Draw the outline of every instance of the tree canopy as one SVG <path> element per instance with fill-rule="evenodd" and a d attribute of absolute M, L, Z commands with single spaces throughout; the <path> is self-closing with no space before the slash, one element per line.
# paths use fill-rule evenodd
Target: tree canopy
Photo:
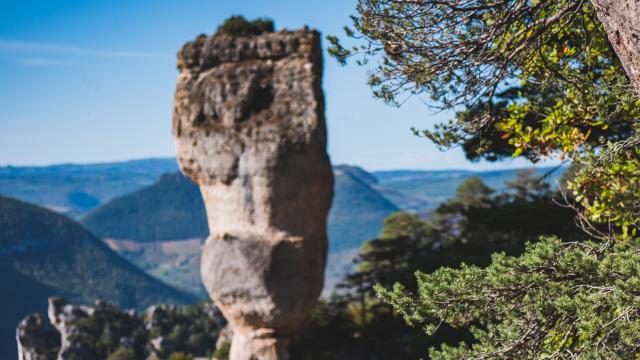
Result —
<path fill-rule="evenodd" d="M 357 45 L 346 49 L 337 37 L 329 37 L 331 52 L 341 63 L 358 56 L 358 64 L 369 67 L 369 82 L 376 97 L 399 107 L 408 96 L 421 96 L 430 107 L 454 111 L 453 118 L 430 129 L 413 131 L 445 149 L 461 145 L 469 159 L 498 160 L 505 157 L 525 157 L 533 162 L 552 157 L 571 160 L 580 168 L 562 189 L 564 209 L 572 209 L 584 233 L 580 239 L 565 233 L 557 237 L 542 237 L 538 243 L 531 243 L 521 255 L 512 258 L 507 251 L 493 256 L 490 264 L 462 265 L 456 268 L 418 269 L 416 286 L 404 279 L 392 286 L 382 281 L 376 288 L 377 294 L 412 325 L 421 324 L 429 334 L 442 325 L 473 328 L 474 343 L 431 350 L 432 358 L 636 358 L 639 348 L 638 284 L 637 229 L 640 224 L 640 160 L 636 130 L 640 102 L 627 73 L 611 43 L 607 33 L 596 15 L 603 17 L 601 3 L 597 9 L 588 1 L 461 0 L 445 1 L 359 0 L 351 28 L 344 29 Z M 468 242 L 465 230 L 448 234 L 449 241 Z M 491 208 L 477 213 L 485 218 L 472 224 L 491 225 Z M 461 226 L 472 214 L 444 226 Z M 521 240 L 531 240 L 525 233 L 511 233 Z M 544 218 L 551 223 L 557 216 L 549 211 Z M 514 217 L 501 217 L 505 223 L 513 223 Z M 513 195 L 523 190 L 524 186 L 515 186 Z M 489 232 L 487 239 L 500 238 Z"/>
<path fill-rule="evenodd" d="M 361 63 L 367 63 L 368 59 L 379 60 L 378 66 L 371 66 L 369 80 L 375 96 L 398 106 L 407 95 L 425 96 L 431 107 L 456 110 L 455 118 L 432 129 L 417 131 L 444 148 L 461 145 L 470 159 L 484 158 L 494 160 L 505 156 L 522 155 L 534 161 L 556 153 L 566 156 L 587 151 L 607 140 L 617 141 L 630 135 L 632 131 L 631 120 L 637 117 L 639 103 L 627 77 L 596 16 L 593 7 L 588 2 L 566 1 L 549 2 L 462 0 L 444 2 L 433 1 L 360 0 L 357 7 L 358 15 L 353 17 L 353 30 L 348 28 L 346 33 L 364 41 L 359 47 L 344 49 L 336 37 L 328 38 L 333 45 L 330 52 L 343 63 L 350 57 L 362 55 Z"/>
<path fill-rule="evenodd" d="M 469 324 L 461 325 L 456 328 L 443 324 L 432 334 L 425 336 L 420 328 L 407 327 L 402 318 L 390 305 L 376 297 L 373 285 L 378 284 L 389 289 L 397 282 L 405 284 L 408 291 L 416 291 L 418 287 L 414 277 L 416 271 L 431 273 L 445 266 L 460 268 L 467 264 L 485 267 L 490 264 L 492 253 L 502 251 L 510 255 L 523 254 L 526 241 L 536 241 L 540 235 L 561 236 L 566 239 L 577 238 L 580 234 L 574 224 L 572 210 L 556 206 L 552 199 L 558 194 L 541 178 L 533 176 L 533 172 L 523 171 L 509 183 L 505 191 L 498 192 L 484 184 L 480 178 L 470 177 L 461 183 L 456 194 L 428 215 L 405 212 L 398 212 L 387 217 L 379 235 L 362 246 L 355 260 L 354 269 L 339 285 L 337 291 L 317 308 L 308 327 L 294 343 L 294 357 L 308 359 L 414 359 L 424 357 L 427 347 L 453 346 L 462 341 L 466 344 L 472 343 Z"/>
<path fill-rule="evenodd" d="M 636 135 L 636 120 L 640 112 L 640 101 L 590 2 L 569 0 L 549 2 L 473 0 L 437 1 L 359 0 L 352 28 L 345 28 L 347 35 L 357 40 L 359 45 L 347 50 L 335 36 L 329 36 L 331 54 L 343 63 L 352 57 L 359 57 L 358 63 L 369 67 L 369 79 L 374 95 L 392 104 L 400 105 L 407 96 L 426 97 L 428 106 L 455 111 L 453 118 L 430 129 L 414 130 L 417 135 L 426 137 L 444 149 L 461 146 L 470 160 L 497 160 L 507 157 L 524 157 L 534 162 L 552 157 L 571 160 L 587 166 L 570 187 L 589 221 L 616 223 L 623 237 L 635 231 L 640 206 L 633 196 L 611 193 L 617 189 L 625 189 L 625 194 L 640 194 L 640 190 L 635 182 L 625 180 L 640 175 L 636 150 L 640 137 Z M 595 164 L 595 154 L 605 159 Z M 368 66 L 370 60 L 377 61 L 377 65 Z"/>

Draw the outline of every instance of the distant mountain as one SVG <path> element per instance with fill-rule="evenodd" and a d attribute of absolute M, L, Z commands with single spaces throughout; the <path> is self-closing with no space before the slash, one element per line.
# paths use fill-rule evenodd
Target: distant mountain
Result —
<path fill-rule="evenodd" d="M 178 167 L 175 158 L 160 158 L 111 163 L 89 164 L 84 165 L 66 164 L 37 167 L 18 167 L 10 166 L 0 167 L 0 194 L 20 199 L 43 206 L 74 217 L 80 216 L 104 203 L 112 198 L 132 192 L 155 182 L 161 174 L 178 171 Z"/>
<path fill-rule="evenodd" d="M 173 241 L 139 242 L 127 240 L 105 239 L 104 242 L 113 250 L 149 274 L 176 288 L 187 292 L 200 299 L 209 299 L 200 276 L 200 261 L 201 249 L 206 237 L 201 238 L 185 239 Z"/>
<path fill-rule="evenodd" d="M 509 170 L 485 171 L 477 172 L 465 170 L 449 170 L 431 171 L 409 170 L 375 171 L 371 173 L 378 181 L 376 189 L 404 210 L 423 211 L 432 210 L 447 199 L 453 197 L 458 186 L 467 178 L 471 176 L 478 176 L 489 186 L 500 192 L 505 191 L 505 182 L 514 179 L 517 173 L 524 169 L 507 169 Z M 545 176 L 551 185 L 555 187 L 555 182 L 561 178 L 566 168 L 558 167 L 535 168 L 535 176 Z"/>
<path fill-rule="evenodd" d="M 353 166 L 340 165 L 334 167 L 335 183 L 335 193 L 328 223 L 328 231 L 330 243 L 328 263 L 325 275 L 325 293 L 335 286 L 353 266 L 352 261 L 361 245 L 366 241 L 375 237 L 381 232 L 383 219 L 400 209 L 375 189 L 378 181 L 375 177 L 361 168 Z"/>
<path fill-rule="evenodd" d="M 82 220 L 82 224 L 100 237 L 109 239 L 110 246 L 135 264 L 171 284 L 182 285 L 184 290 L 194 291 L 193 276 L 199 272 L 190 268 L 198 267 L 199 247 L 188 246 L 190 256 L 176 255 L 174 241 L 170 245 L 169 240 L 204 238 L 208 235 L 206 216 L 198 187 L 179 173 L 163 175 L 158 182 L 133 193 L 114 199 L 89 214 Z M 350 267 L 352 256 L 334 255 L 347 250 L 351 255 L 365 241 L 380 233 L 383 219 L 399 209 L 373 188 L 378 179 L 360 168 L 351 166 L 336 166 L 334 172 L 336 177 L 335 196 L 329 219 L 328 229 L 330 242 L 330 253 L 328 278 L 344 275 L 344 267 Z M 135 246 L 129 241 L 146 242 L 162 242 L 168 246 Z M 178 271 L 167 271 L 171 266 Z M 334 260 L 345 259 L 337 264 Z M 328 279 L 330 285 L 334 280 Z"/>
<path fill-rule="evenodd" d="M 82 223 L 102 238 L 109 238 L 109 246 L 152 275 L 199 296 L 205 293 L 194 278 L 199 272 L 199 243 L 207 236 L 208 230 L 202 202 L 197 186 L 178 174 L 175 159 L 169 158 L 106 164 L 76 165 L 60 165 L 33 168 L 11 167 L 0 168 L 0 194 L 12 194 L 17 197 L 70 214 L 78 218 L 84 215 Z M 336 178 L 335 196 L 329 219 L 330 255 L 326 277 L 329 287 L 350 268 L 352 259 L 361 244 L 379 233 L 384 217 L 399 209 L 427 213 L 455 194 L 456 187 L 469 176 L 478 176 L 498 191 L 504 190 L 504 181 L 513 179 L 519 170 L 507 170 L 480 172 L 461 170 L 428 171 L 414 170 L 401 170 L 368 172 L 356 166 L 339 165 L 334 167 Z M 548 173 L 551 184 L 561 176 L 565 169 L 539 168 L 536 173 L 541 176 Z M 164 173 L 172 173 L 158 179 Z"/>
<path fill-rule="evenodd" d="M 114 199 L 87 215 L 81 222 L 84 226 L 100 237 L 105 238 L 127 239 L 141 242 L 196 238 L 207 237 L 208 229 L 205 210 L 198 186 L 179 173 L 164 174 L 155 184 L 129 194 Z"/>
<path fill-rule="evenodd" d="M 349 166 L 334 166 L 335 180 L 335 194 L 332 207 L 329 216 L 329 224 L 328 228 L 330 241 L 330 252 L 359 248 L 362 243 L 377 236 L 381 231 L 384 218 L 400 209 L 373 187 L 377 184 L 377 179 L 359 167 Z"/>
<path fill-rule="evenodd" d="M 195 299 L 162 283 L 134 266 L 112 251 L 96 237 L 71 220 L 64 216 L 40 207 L 9 198 L 0 196 L 0 281 L 4 290 L 0 306 L 0 359 L 16 358 L 15 327 L 21 318 L 29 313 L 46 311 L 46 300 L 48 296 L 61 295 L 75 302 L 88 303 L 101 298 L 125 308 L 143 308 L 155 303 L 166 302 L 179 304 L 192 303 Z"/>
<path fill-rule="evenodd" d="M 122 196 L 141 189 L 156 182 L 162 174 L 177 172 L 178 168 L 175 158 L 159 158 L 109 163 L 80 165 L 67 164 L 37 167 L 16 167 L 10 166 L 0 167 L 0 195 L 10 196 L 43 206 L 76 218 L 81 217 L 116 197 Z M 351 175 L 355 176 L 403 210 L 422 211 L 431 210 L 453 195 L 457 186 L 468 176 L 479 176 L 487 183 L 499 191 L 504 188 L 504 181 L 513 178 L 519 169 L 479 172 L 464 170 L 399 170 L 367 172 L 357 167 L 341 165 L 337 167 L 351 169 Z M 550 174 L 551 183 L 562 175 L 564 168 Z M 554 169 L 553 168 L 537 168 L 537 174 L 542 175 Z"/>
<path fill-rule="evenodd" d="M 206 237 L 208 233 L 206 214 L 198 187 L 179 173 L 164 175 L 154 184 L 127 195 L 116 198 L 87 215 L 80 222 L 99 237 L 131 240 L 141 242 L 148 242 Z M 334 172 L 336 176 L 335 196 L 329 219 L 330 252 L 359 247 L 362 242 L 378 234 L 381 228 L 382 220 L 389 214 L 399 209 L 372 187 L 378 180 L 360 168 L 351 166 L 336 166 Z"/>

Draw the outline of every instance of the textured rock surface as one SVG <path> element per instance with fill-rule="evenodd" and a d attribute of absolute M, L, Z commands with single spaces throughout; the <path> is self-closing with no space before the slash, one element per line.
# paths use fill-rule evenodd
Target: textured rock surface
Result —
<path fill-rule="evenodd" d="M 54 357 L 60 345 L 60 335 L 45 319 L 41 314 L 31 314 L 24 318 L 17 327 L 16 334 L 16 338 L 18 345 L 18 360 L 47 360 Z"/>
<path fill-rule="evenodd" d="M 178 58 L 179 75 L 174 104 L 173 129 L 181 170 L 199 185 L 206 206 L 210 235 L 204 247 L 201 269 L 204 283 L 210 295 L 233 327 L 231 359 L 286 359 L 288 340 L 301 326 L 314 306 L 322 289 L 327 250 L 326 220 L 333 194 L 333 176 L 326 150 L 326 135 L 323 94 L 321 89 L 322 61 L 319 32 L 306 29 L 242 37 L 218 34 L 211 37 L 201 36 L 183 47 Z"/>
<path fill-rule="evenodd" d="M 640 3 L 636 0 L 594 0 L 592 2 L 595 7 L 599 19 L 603 24 L 611 43 L 622 63 L 626 72 L 635 88 L 636 92 L 640 95 Z"/>
<path fill-rule="evenodd" d="M 57 297 L 49 298 L 49 303 L 48 314 L 50 323 L 57 329 L 61 336 L 61 347 L 58 355 L 58 359 L 88 359 L 86 360 L 99 359 L 89 350 L 85 344 L 73 341 L 73 336 L 79 334 L 79 329 L 74 323 L 80 319 L 84 319 L 94 314 L 96 309 L 107 305 L 101 302 L 96 302 L 96 308 L 81 305 L 65 304 L 64 299 Z"/>
<path fill-rule="evenodd" d="M 45 323 L 45 318 L 40 314 L 31 314 L 24 318 L 17 327 L 16 335 L 18 344 L 19 360 L 82 359 L 86 360 L 101 359 L 97 354 L 93 353 L 87 344 L 77 340 L 78 334 L 85 338 L 91 335 L 83 332 L 77 325 L 77 321 L 91 317 L 113 317 L 114 312 L 133 323 L 135 321 L 135 314 L 123 312 L 102 301 L 98 301 L 92 306 L 65 304 L 64 299 L 52 296 L 49 300 L 48 314 L 49 322 Z M 119 338 L 121 346 L 133 341 L 125 336 Z M 94 329 L 95 332 L 103 329 Z"/>
<path fill-rule="evenodd" d="M 134 348 L 133 331 L 137 326 L 140 320 L 134 310 L 123 311 L 106 302 L 98 300 L 93 306 L 66 304 L 62 297 L 54 297 L 49 299 L 48 315 L 50 323 L 59 332 L 61 345 L 58 355 L 58 360 L 73 359 L 97 360 L 104 358 L 93 349 L 95 339 L 99 339 L 105 330 L 106 322 L 118 323 L 116 327 L 109 327 L 110 335 L 115 342 L 113 346 Z M 94 326 L 81 325 L 83 320 L 93 322 Z"/>
<path fill-rule="evenodd" d="M 217 308 L 212 303 L 204 303 L 183 308 L 172 305 L 156 305 L 139 314 L 132 310 L 122 310 L 102 301 L 97 301 L 91 306 L 68 304 L 60 297 L 49 298 L 48 323 L 41 314 L 32 314 L 24 318 L 17 327 L 16 334 L 20 360 L 62 360 L 66 359 L 103 360 L 118 349 L 128 349 L 135 353 L 136 358 L 145 359 L 149 357 L 160 359 L 169 358 L 174 351 L 199 356 L 210 354 L 218 340 L 217 335 L 226 323 Z"/>

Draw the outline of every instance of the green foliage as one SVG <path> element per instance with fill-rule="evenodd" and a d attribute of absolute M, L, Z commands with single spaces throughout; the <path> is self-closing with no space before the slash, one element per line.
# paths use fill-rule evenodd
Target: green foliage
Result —
<path fill-rule="evenodd" d="M 553 156 L 572 159 L 588 167 L 594 163 L 593 155 L 626 143 L 626 149 L 633 149 L 639 141 L 633 141 L 635 120 L 640 116 L 640 102 L 590 3 L 572 0 L 548 2 L 531 2 L 516 0 L 498 3 L 483 0 L 442 2 L 434 1 L 418 2 L 359 0 L 353 20 L 354 30 L 348 30 L 346 35 L 365 43 L 349 51 L 333 36 L 330 52 L 341 62 L 357 54 L 381 59 L 379 65 L 372 70 L 370 82 L 376 95 L 389 102 L 399 104 L 395 97 L 405 94 L 429 96 L 431 106 L 456 111 L 455 118 L 430 130 L 413 130 L 418 135 L 425 136 L 444 149 L 462 145 L 468 158 L 496 160 L 507 156 L 527 158 L 534 162 Z M 633 151 L 622 149 L 607 161 L 599 162 L 599 168 L 614 167 L 597 173 L 603 180 L 594 179 L 593 172 L 576 178 L 572 189 L 587 220 L 610 223 L 618 227 L 623 238 L 637 231 L 638 206 L 625 185 L 612 179 L 628 169 L 627 175 L 637 175 Z"/>
<path fill-rule="evenodd" d="M 456 197 L 448 203 L 460 204 L 463 207 L 478 206 L 482 206 L 488 202 L 490 195 L 494 193 L 494 189 L 489 187 L 478 177 L 471 177 L 466 179 L 456 190 Z M 523 173 L 517 173 L 517 176 L 521 177 Z"/>
<path fill-rule="evenodd" d="M 195 356 L 209 356 L 215 347 L 217 336 L 221 330 L 225 323 L 220 312 L 207 302 L 185 307 L 161 306 L 156 309 L 162 316 L 156 316 L 147 328 L 150 338 L 165 337 L 170 343 L 174 344 L 173 351 L 177 353 L 189 354 Z"/>
<path fill-rule="evenodd" d="M 230 17 L 223 22 L 224 23 L 217 28 L 217 33 L 222 33 L 234 36 L 240 36 L 259 35 L 266 32 L 274 32 L 274 25 L 273 20 L 265 18 L 258 18 L 249 22 L 242 16 L 235 15 Z"/>
<path fill-rule="evenodd" d="M 443 324 L 455 327 L 471 327 L 475 343 L 430 350 L 431 357 L 443 359 L 510 358 L 638 358 L 638 260 L 637 229 L 640 224 L 640 167 L 637 147 L 640 141 L 634 125 L 640 113 L 640 103 L 589 1 L 504 1 L 467 0 L 406 2 L 398 0 L 359 0 L 349 37 L 364 39 L 364 45 L 346 50 L 335 37 L 330 52 L 341 62 L 358 53 L 381 60 L 371 72 L 369 81 L 375 96 L 397 106 L 401 95 L 428 95 L 431 106 L 456 111 L 455 118 L 430 130 L 413 130 L 444 148 L 461 145 L 470 159 L 496 160 L 506 156 L 525 157 L 533 162 L 552 156 L 572 159 L 581 167 L 563 189 L 573 192 L 566 198 L 568 208 L 576 210 L 578 222 L 594 241 L 567 242 L 578 238 L 562 233 L 563 241 L 551 237 L 529 246 L 521 256 L 494 255 L 488 268 L 468 265 L 420 271 L 417 275 L 417 288 L 405 280 L 390 287 L 382 280 L 375 291 L 411 324 L 421 324 L 429 335 Z M 540 197 L 533 192 L 525 203 L 511 204 L 527 221 L 520 222 L 491 206 L 479 211 L 452 203 L 463 215 L 459 221 L 436 213 L 433 220 L 436 229 L 461 228 L 442 237 L 450 243 L 466 245 L 483 238 L 484 250 L 501 250 L 493 245 L 512 238 L 521 243 L 535 233 L 527 225 Z M 547 189 L 521 179 L 508 196 L 522 196 L 533 189 L 543 194 Z M 546 222 L 534 222 L 539 233 L 545 233 Z M 499 233 L 493 225 L 497 219 L 503 223 Z M 549 213 L 542 219 L 556 219 Z"/>
<path fill-rule="evenodd" d="M 445 148 L 461 143 L 468 157 L 495 159 L 505 156 L 524 156 L 534 161 L 557 154 L 563 157 L 579 157 L 599 146 L 606 140 L 617 140 L 632 134 L 631 120 L 637 117 L 640 111 L 640 104 L 630 89 L 629 82 L 590 4 L 586 3 L 581 7 L 572 23 L 545 30 L 553 33 L 553 37 L 517 65 L 513 82 L 503 86 L 489 99 L 472 104 L 465 104 L 466 109 L 456 114 L 456 120 L 448 124 L 439 126 L 434 130 L 421 133 Z M 479 126 L 482 121 L 487 126 Z"/>
<path fill-rule="evenodd" d="M 443 268 L 431 274 L 417 273 L 418 289 L 416 294 L 408 293 L 403 285 L 396 284 L 391 291 L 377 285 L 376 290 L 383 300 L 391 304 L 409 323 L 424 325 L 427 333 L 432 333 L 442 321 L 455 327 L 468 326 L 479 323 L 483 326 L 472 328 L 476 342 L 471 346 L 445 347 L 430 352 L 433 359 L 517 358 L 538 359 L 554 357 L 559 358 L 573 358 L 577 354 L 585 358 L 634 358 L 639 351 L 637 337 L 640 326 L 638 307 L 640 257 L 633 247 L 619 247 L 611 252 L 594 243 L 566 244 L 555 238 L 546 238 L 536 245 L 527 245 L 527 251 L 521 257 L 511 257 L 500 254 L 494 255 L 491 265 L 485 269 L 464 265 L 458 270 Z"/>
<path fill-rule="evenodd" d="M 213 357 L 219 360 L 228 360 L 230 355 L 231 342 L 226 342 L 220 346 L 213 354 Z"/>
<path fill-rule="evenodd" d="M 351 304 L 339 295 L 335 295 L 331 298 L 320 302 L 314 311 L 307 327 L 293 342 L 291 348 L 291 358 L 305 360 L 338 360 L 342 359 L 361 360 L 382 360 L 389 359 L 406 360 L 415 359 L 424 353 L 424 349 L 431 343 L 415 329 L 407 328 L 401 319 L 389 314 L 373 317 L 365 325 L 360 322 L 358 312 L 352 311 Z"/>
<path fill-rule="evenodd" d="M 225 323 L 221 315 L 211 304 L 203 303 L 186 307 L 179 307 L 163 305 L 155 307 L 153 312 L 148 312 L 141 315 L 124 312 L 106 303 L 98 303 L 92 313 L 76 320 L 71 324 L 78 330 L 72 334 L 69 340 L 76 346 L 84 349 L 86 354 L 90 354 L 95 358 L 105 358 L 110 360 L 143 359 L 151 355 L 164 359 L 191 359 L 195 356 L 210 356 L 217 340 L 217 336 Z M 159 353 L 149 353 L 151 340 L 163 337 L 171 346 L 170 352 L 166 349 L 161 349 Z M 123 338 L 130 345 L 126 348 L 121 345 Z"/>
<path fill-rule="evenodd" d="M 130 349 L 122 347 L 120 347 L 108 357 L 107 360 L 134 360 L 138 359 L 134 351 Z"/>
<path fill-rule="evenodd" d="M 89 353 L 98 358 L 103 358 L 126 359 L 129 354 L 133 353 L 133 358 L 143 358 L 145 354 L 146 350 L 144 346 L 148 339 L 145 333 L 144 325 L 142 319 L 123 312 L 120 310 L 106 303 L 97 303 L 94 313 L 89 316 L 80 318 L 72 324 L 79 330 L 71 336 L 69 340 L 78 346 L 86 349 Z M 120 340 L 124 338 L 130 339 L 134 346 L 132 349 L 124 349 L 120 347 Z"/>
<path fill-rule="evenodd" d="M 549 2 L 530 2 L 515 0 L 498 3 L 483 0 L 442 2 L 434 1 L 419 2 L 359 0 L 353 20 L 354 30 L 348 30 L 346 35 L 365 43 L 350 50 L 343 47 L 335 36 L 329 39 L 332 46 L 328 51 L 341 63 L 358 54 L 381 60 L 371 69 L 369 82 L 375 95 L 390 103 L 400 105 L 403 95 L 426 95 L 431 106 L 456 111 L 455 119 L 436 125 L 433 130 L 413 130 L 445 148 L 461 145 L 470 159 L 484 158 L 494 160 L 507 156 L 525 156 L 534 161 L 558 153 L 562 156 L 579 156 L 608 140 L 617 141 L 633 133 L 631 123 L 640 113 L 640 104 L 590 3 L 568 0 Z"/>
<path fill-rule="evenodd" d="M 472 343 L 468 325 L 453 328 L 445 323 L 439 327 L 437 332 L 421 338 L 418 328 L 405 328 L 393 308 L 374 297 L 373 285 L 392 287 L 395 282 L 407 284 L 407 289 L 416 290 L 418 286 L 413 279 L 416 271 L 430 273 L 444 266 L 464 267 L 463 263 L 484 266 L 489 265 L 492 253 L 500 251 L 513 255 L 522 254 L 526 240 L 534 241 L 542 234 L 575 237 L 577 232 L 573 222 L 573 212 L 553 203 L 554 194 L 545 182 L 526 171 L 507 184 L 507 192 L 496 193 L 477 178 L 468 178 L 459 187 L 455 197 L 445 202 L 435 210 L 430 219 L 424 219 L 416 214 L 400 212 L 387 217 L 379 237 L 365 243 L 358 254 L 355 269 L 340 285 L 340 291 L 329 301 L 321 304 L 312 318 L 310 326 L 298 343 L 299 348 L 318 349 L 319 355 L 308 359 L 336 359 L 343 358 L 364 359 L 375 358 L 414 359 L 424 354 L 424 349 L 431 346 L 438 347 L 443 344 L 456 345 L 461 342 Z M 331 351 L 321 348 L 324 343 L 334 344 Z"/>
<path fill-rule="evenodd" d="M 390 240 L 403 237 L 410 238 L 419 238 L 423 237 L 428 233 L 429 229 L 425 222 L 420 218 L 418 214 L 412 213 L 400 212 L 391 215 L 384 219 L 382 232 L 379 236 L 381 240 Z M 366 252 L 366 243 L 363 247 Z"/>
<path fill-rule="evenodd" d="M 604 223 L 609 225 L 609 233 L 601 234 L 602 237 L 614 237 L 622 241 L 630 241 L 637 237 L 638 229 L 640 225 L 640 150 L 636 148 L 630 148 L 621 152 L 608 161 L 601 161 L 595 156 L 588 158 L 583 167 L 569 183 L 568 188 L 572 190 L 576 201 L 585 208 L 585 216 L 594 223 Z"/>
<path fill-rule="evenodd" d="M 416 270 L 430 272 L 442 266 L 458 266 L 463 263 L 487 266 L 493 252 L 502 251 L 516 255 L 522 253 L 525 241 L 536 241 L 540 235 L 555 235 L 571 239 L 582 236 L 573 223 L 574 213 L 569 209 L 560 207 L 553 202 L 558 194 L 551 191 L 547 183 L 536 177 L 529 171 L 521 171 L 515 180 L 507 182 L 506 193 L 496 193 L 478 178 L 472 177 L 466 179 L 458 188 L 456 196 L 440 205 L 433 213 L 430 219 L 421 219 L 417 214 L 399 213 L 389 216 L 385 221 L 380 237 L 369 241 L 362 246 L 357 259 L 355 271 L 347 276 L 342 286 L 355 291 L 356 298 L 362 300 L 362 293 L 371 294 L 371 287 L 376 283 L 389 287 L 396 282 L 411 283 Z"/>
<path fill-rule="evenodd" d="M 192 356 L 189 354 L 184 353 L 180 352 L 173 352 L 168 358 L 168 360 L 193 360 L 193 356 Z"/>

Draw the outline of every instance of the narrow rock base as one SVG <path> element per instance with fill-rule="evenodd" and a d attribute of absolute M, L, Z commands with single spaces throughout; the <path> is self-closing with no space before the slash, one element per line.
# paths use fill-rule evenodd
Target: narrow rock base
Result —
<path fill-rule="evenodd" d="M 272 331 L 268 329 L 261 329 L 247 332 L 237 331 L 234 333 L 230 353 L 230 358 L 237 360 L 290 360 L 288 348 L 290 343 L 290 339 L 286 337 L 275 337 Z"/>

